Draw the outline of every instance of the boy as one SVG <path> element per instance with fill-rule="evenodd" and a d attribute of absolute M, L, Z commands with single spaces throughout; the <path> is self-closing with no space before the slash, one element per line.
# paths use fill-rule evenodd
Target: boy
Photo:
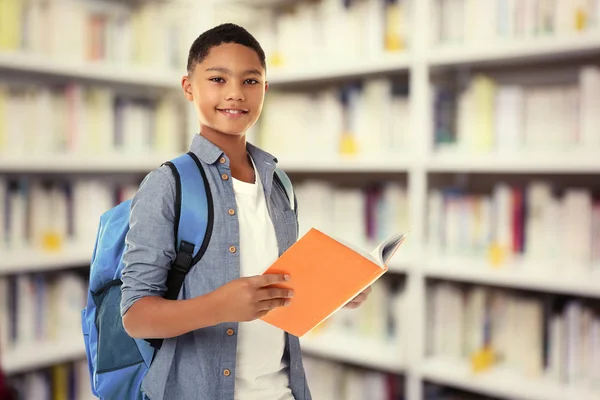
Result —
<path fill-rule="evenodd" d="M 200 134 L 194 137 L 190 149 L 199 159 L 206 173 L 213 198 L 214 215 L 213 232 L 204 256 L 188 273 L 179 300 L 170 301 L 163 298 L 168 270 L 175 257 L 173 238 L 175 182 L 170 170 L 165 165 L 147 176 L 133 200 L 122 281 L 122 312 L 125 329 L 134 338 L 166 338 L 143 383 L 143 391 L 150 400 L 291 400 L 306 400 L 311 398 L 306 382 L 298 339 L 258 319 L 273 308 L 285 306 L 293 299 L 293 292 L 268 286 L 290 278 L 278 275 L 258 276 L 297 240 L 297 218 L 283 190 L 272 182 L 277 159 L 246 141 L 245 133 L 259 118 L 267 88 L 265 54 L 256 39 L 243 28 L 233 24 L 224 24 L 205 32 L 196 39 L 190 49 L 186 76 L 182 78 L 182 89 L 187 100 L 194 103 L 199 118 Z M 347 305 L 352 308 L 362 303 L 368 294 L 369 289 Z"/>

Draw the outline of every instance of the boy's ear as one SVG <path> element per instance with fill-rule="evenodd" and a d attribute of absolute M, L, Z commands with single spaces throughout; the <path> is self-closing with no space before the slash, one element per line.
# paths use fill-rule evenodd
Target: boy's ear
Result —
<path fill-rule="evenodd" d="M 182 77 L 181 84 L 184 94 L 184 95 L 188 101 L 192 102 L 194 101 L 194 97 L 192 92 L 191 81 L 190 77 L 186 75 Z"/>
<path fill-rule="evenodd" d="M 269 84 L 267 81 L 265 84 L 265 92 L 267 92 L 269 88 Z"/>

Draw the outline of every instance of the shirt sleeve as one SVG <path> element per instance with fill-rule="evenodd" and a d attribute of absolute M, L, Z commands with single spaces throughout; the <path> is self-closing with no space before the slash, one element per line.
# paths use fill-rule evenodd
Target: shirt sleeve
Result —
<path fill-rule="evenodd" d="M 133 304 L 140 299 L 147 296 L 164 296 L 166 289 L 166 282 L 168 273 L 176 255 L 174 240 L 175 199 L 175 180 L 169 167 L 163 166 L 146 175 L 131 203 L 129 230 L 126 236 L 126 249 L 123 256 L 121 314 L 124 315 Z"/>

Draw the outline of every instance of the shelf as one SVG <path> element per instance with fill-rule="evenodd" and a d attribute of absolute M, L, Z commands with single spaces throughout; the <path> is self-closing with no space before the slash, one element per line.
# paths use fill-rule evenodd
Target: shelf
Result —
<path fill-rule="evenodd" d="M 306 83 L 355 78 L 365 77 L 371 75 L 389 74 L 401 72 L 408 72 L 410 64 L 410 58 L 407 54 L 401 53 L 396 54 L 387 54 L 375 59 L 346 59 L 335 61 L 330 61 L 326 63 L 322 61 L 318 64 L 308 65 L 301 67 L 287 69 L 283 67 L 279 68 L 270 68 L 267 72 L 267 80 L 271 86 L 276 85 Z"/>
<path fill-rule="evenodd" d="M 22 250 L 18 252 L 2 251 L 2 257 L 0 257 L 0 275 L 27 272 L 36 272 L 49 271 L 90 265 L 93 249 L 87 249 L 80 246 L 78 247 L 70 247 L 58 253 L 51 253 L 39 251 Z"/>
<path fill-rule="evenodd" d="M 331 332 L 316 332 L 307 335 L 301 339 L 301 343 L 302 349 L 306 354 L 321 357 L 383 371 L 398 373 L 402 373 L 405 369 L 400 350 L 393 344 L 379 343 L 371 339 L 365 338 L 350 337 L 346 334 Z"/>
<path fill-rule="evenodd" d="M 549 270 L 548 265 L 535 267 L 532 263 L 532 266 L 517 265 L 494 268 L 484 261 L 480 261 L 455 258 L 441 258 L 431 261 L 427 261 L 424 273 L 426 277 L 443 279 L 447 280 L 539 291 L 553 293 L 584 296 L 596 298 L 600 296 L 600 272 L 570 276 L 557 270 Z"/>
<path fill-rule="evenodd" d="M 0 72 L 16 72 L 20 74 L 26 73 L 70 80 L 83 80 L 106 84 L 149 87 L 159 89 L 178 89 L 180 85 L 180 80 L 183 73 L 176 71 L 157 71 L 150 67 L 115 65 L 99 63 L 64 61 L 44 55 L 10 52 L 0 52 Z"/>
<path fill-rule="evenodd" d="M 176 157 L 176 155 L 142 155 L 111 154 L 102 156 L 69 155 L 49 156 L 43 156 L 31 155 L 26 158 L 8 158 L 3 156 L 0 160 L 0 173 L 112 173 L 120 172 L 127 173 L 147 173 L 159 167 L 164 162 Z"/>
<path fill-rule="evenodd" d="M 412 268 L 413 260 L 409 258 L 405 257 L 393 257 L 388 266 L 388 273 L 409 273 Z"/>
<path fill-rule="evenodd" d="M 514 40 L 494 40 L 483 42 L 477 45 L 452 46 L 448 45 L 442 45 L 431 50 L 428 58 L 430 65 L 439 67 L 466 64 L 482 64 L 486 63 L 501 64 L 512 64 L 516 62 L 523 62 L 557 60 L 563 60 L 567 57 L 586 55 L 598 55 L 600 51 L 600 33 L 591 34 L 583 33 L 560 38 L 550 36 L 541 38 L 537 38 Z"/>
<path fill-rule="evenodd" d="M 379 173 L 407 173 L 411 165 L 408 156 L 398 155 L 396 159 L 381 157 L 376 159 L 331 157 L 327 159 L 298 159 L 281 157 L 278 166 L 289 173 L 354 173 L 358 172 Z"/>
<path fill-rule="evenodd" d="M 498 368 L 475 375 L 471 373 L 466 362 L 451 361 L 438 359 L 434 359 L 425 362 L 421 372 L 423 378 L 432 382 L 482 394 L 500 397 L 504 399 L 523 400 L 590 400 L 600 398 L 600 393 L 593 393 L 584 389 L 571 388 L 546 378 L 531 378 L 515 372 Z"/>
<path fill-rule="evenodd" d="M 28 371 L 39 369 L 58 364 L 77 360 L 84 359 L 86 355 L 83 340 L 83 336 L 72 336 L 69 340 L 64 339 L 59 342 L 52 342 L 40 344 L 35 344 L 19 349 L 12 349 L 3 354 L 1 364 L 7 375 L 12 375 Z"/>
<path fill-rule="evenodd" d="M 453 154 L 447 153 L 435 155 L 427 162 L 427 169 L 431 172 L 455 172 L 510 173 L 522 174 L 527 173 L 586 174 L 595 174 L 600 173 L 600 158 L 595 154 L 585 154 L 558 152 L 554 154 L 539 155 L 541 154 L 517 153 L 510 156 L 505 156 L 494 154 Z"/>

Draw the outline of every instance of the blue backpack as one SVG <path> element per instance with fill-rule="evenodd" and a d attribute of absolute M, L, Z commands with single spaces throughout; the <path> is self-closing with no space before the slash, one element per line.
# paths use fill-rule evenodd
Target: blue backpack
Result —
<path fill-rule="evenodd" d="M 129 227 L 131 200 L 127 200 L 102 214 L 91 263 L 87 303 L 82 312 L 82 327 L 93 395 L 104 400 L 142 400 L 141 384 L 154 358 L 162 343 L 160 339 L 135 339 L 130 337 L 124 329 L 120 312 L 121 292 L 121 276 L 124 265 L 122 259 L 126 247 L 125 240 Z M 164 164 L 171 168 L 176 181 L 175 231 L 176 258 L 167 277 L 165 299 L 177 299 L 185 277 L 191 267 L 197 263 L 205 252 L 212 233 L 213 223 L 213 203 L 205 172 L 195 155 L 190 152 Z M 293 210 L 295 203 L 292 185 L 286 174 L 277 168 L 274 180 L 286 194 Z"/>

